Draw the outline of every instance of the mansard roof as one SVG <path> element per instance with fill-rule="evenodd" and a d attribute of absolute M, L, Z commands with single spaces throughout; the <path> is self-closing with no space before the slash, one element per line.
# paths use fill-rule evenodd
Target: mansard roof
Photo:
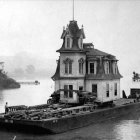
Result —
<path fill-rule="evenodd" d="M 120 73 L 116 74 L 109 73 L 111 74 L 86 74 L 85 79 L 88 80 L 107 80 L 118 79 L 122 78 L 122 75 Z"/>
<path fill-rule="evenodd" d="M 60 77 L 60 60 L 59 58 L 57 65 L 56 71 L 54 75 L 51 77 L 54 81 L 59 79 Z"/>
<path fill-rule="evenodd" d="M 117 61 L 116 57 L 112 55 L 96 49 L 92 48 L 93 49 L 86 49 L 85 54 L 86 52 L 87 60 L 88 61 L 93 61 L 91 60 L 99 61 L 98 65 L 97 66 L 97 74 L 86 74 L 85 79 L 88 80 L 107 80 L 118 79 L 122 78 L 122 76 L 119 72 L 118 67 L 117 70 L 117 74 L 113 74 L 113 70 L 111 69 L 112 72 L 109 74 L 105 74 L 104 66 L 103 62 L 107 60 L 110 60 Z M 53 80 L 58 80 L 63 78 L 64 77 L 60 77 L 60 60 L 58 60 L 57 68 L 55 73 L 52 77 Z M 75 78 L 79 78 L 77 77 L 72 77 Z M 65 77 L 67 80 L 68 78 L 67 76 L 67 78 Z"/>
<path fill-rule="evenodd" d="M 56 51 L 59 52 L 83 52 L 84 50 L 80 48 L 79 49 L 78 40 L 82 35 L 83 40 L 85 37 L 84 31 L 83 28 L 83 26 L 80 30 L 77 24 L 77 21 L 73 21 L 75 20 L 71 21 L 70 22 L 66 29 L 64 29 L 62 35 L 61 34 L 61 39 L 63 39 L 63 43 L 61 48 L 58 50 Z M 70 49 L 67 48 L 66 50 L 65 45 L 65 38 L 67 35 L 71 37 L 73 41 L 72 40 L 72 45 Z"/>
<path fill-rule="evenodd" d="M 66 50 L 65 45 L 65 39 L 64 41 L 61 48 L 55 52 L 85 52 L 85 50 L 84 49 L 80 49 L 78 46 L 78 40 L 77 39 L 73 39 L 72 48 L 68 49 L 68 47 Z"/>
<path fill-rule="evenodd" d="M 117 74 L 114 74 L 113 72 L 113 68 L 111 67 L 110 71 L 112 71 L 108 74 L 105 74 L 105 70 L 103 61 L 104 59 L 104 57 L 102 57 L 101 59 L 100 57 L 99 63 L 97 65 L 97 73 L 95 74 L 86 74 L 85 79 L 88 80 L 107 80 L 118 79 L 122 78 L 122 76 L 119 71 L 118 66 L 117 69 Z M 110 60 L 112 60 L 111 58 Z"/>
<path fill-rule="evenodd" d="M 86 55 L 89 56 L 110 56 L 114 57 L 114 56 L 110 54 L 99 50 L 94 48 L 94 45 L 91 43 L 84 43 L 83 45 L 85 52 L 86 50 Z"/>
<path fill-rule="evenodd" d="M 116 57 L 113 55 L 102 51 L 94 48 L 94 45 L 91 43 L 84 43 L 83 46 L 84 51 L 85 50 L 87 58 L 89 59 L 87 60 L 92 59 L 94 59 L 95 60 L 100 57 L 101 57 L 105 60 L 116 60 L 117 61 Z"/>
<path fill-rule="evenodd" d="M 111 55 L 107 53 L 99 50 L 97 49 L 91 49 L 85 53 L 88 55 L 89 57 L 89 55 L 96 56 L 106 56 Z"/>

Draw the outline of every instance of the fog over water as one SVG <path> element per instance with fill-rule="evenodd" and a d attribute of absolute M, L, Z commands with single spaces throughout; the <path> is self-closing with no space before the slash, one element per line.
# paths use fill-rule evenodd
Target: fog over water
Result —
<path fill-rule="evenodd" d="M 28 106 L 42 104 L 46 104 L 47 102 L 47 100 L 53 92 L 54 90 L 54 84 L 52 80 L 51 79 L 48 79 L 44 80 L 40 80 L 40 85 L 29 85 L 25 84 L 21 85 L 21 88 L 17 89 L 0 90 L 0 112 L 4 112 L 4 106 L 7 101 L 9 106 L 18 105 L 24 105 Z M 33 81 L 31 80 L 25 80 L 28 81 Z"/>
<path fill-rule="evenodd" d="M 61 47 L 62 43 L 62 39 L 60 39 L 63 29 L 63 25 L 65 28 L 71 19 L 72 21 L 72 0 L 52 0 L 54 1 L 46 0 L 33 0 L 29 1 L 15 0 L 10 1 L 0 1 L 0 13 L 4 13 L 0 15 L 0 43 L 1 49 L 0 56 L 0 60 L 5 62 L 5 69 L 10 76 L 18 78 L 22 75 L 29 78 L 37 76 L 50 78 L 53 74 L 55 70 L 56 66 L 56 61 L 59 55 L 56 51 Z M 121 88 L 126 89 L 130 85 L 133 71 L 140 72 L 140 66 L 139 68 L 140 58 L 140 53 L 139 49 L 140 43 L 140 20 L 139 16 L 140 10 L 140 1 L 134 0 L 118 0 L 120 1 L 101 0 L 95 1 L 97 0 L 75 0 L 75 20 L 77 20 L 79 27 L 84 26 L 84 30 L 86 37 L 85 42 L 93 42 L 94 46 L 98 49 L 114 55 L 115 55 L 118 60 L 118 64 L 120 72 L 123 76 Z M 34 75 L 29 76 L 28 70 L 27 69 L 30 64 L 34 67 Z"/>

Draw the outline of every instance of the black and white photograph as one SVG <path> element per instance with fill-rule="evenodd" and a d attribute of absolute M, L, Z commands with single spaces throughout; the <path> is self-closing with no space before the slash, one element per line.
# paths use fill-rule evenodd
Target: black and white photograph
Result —
<path fill-rule="evenodd" d="M 140 0 L 0 0 L 0 92 L 0 140 L 140 140 Z"/>

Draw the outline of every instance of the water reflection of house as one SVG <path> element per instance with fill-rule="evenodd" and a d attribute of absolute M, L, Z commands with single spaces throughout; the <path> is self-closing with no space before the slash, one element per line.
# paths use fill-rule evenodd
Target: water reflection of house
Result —
<path fill-rule="evenodd" d="M 83 39 L 85 39 L 85 36 L 83 27 L 79 28 L 77 24 L 77 21 L 70 21 L 70 22 L 66 29 L 63 29 L 63 34 L 62 32 L 61 38 L 63 41 L 62 47 L 58 50 L 56 51 L 60 53 L 60 56 L 57 65 L 56 71 L 52 78 L 55 82 L 55 91 L 59 90 L 60 89 L 76 90 L 80 90 L 92 92 L 96 94 L 98 99 L 101 101 L 108 101 L 120 98 L 120 80 L 121 76 L 118 69 L 117 65 L 117 61 L 116 57 L 110 54 L 106 53 L 94 48 L 94 45 L 91 43 L 83 43 Z M 66 91 L 61 91 L 60 94 L 60 98 L 61 102 L 77 103 L 78 101 L 78 96 L 76 92 Z"/>

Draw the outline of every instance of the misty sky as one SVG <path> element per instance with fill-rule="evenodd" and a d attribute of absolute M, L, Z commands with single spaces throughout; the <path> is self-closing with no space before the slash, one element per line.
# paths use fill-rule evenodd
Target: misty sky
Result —
<path fill-rule="evenodd" d="M 60 48 L 62 44 L 62 40 L 60 38 L 63 28 L 63 26 L 66 26 L 72 18 L 72 0 L 11 0 L 6 0 L 4 1 L 0 1 L 0 46 L 1 50 L 0 52 L 0 56 L 5 56 L 14 55 L 20 52 L 27 52 L 37 56 L 38 57 L 44 57 L 46 62 L 50 65 L 49 61 L 46 60 L 54 59 L 54 64 L 58 58 L 58 53 L 55 51 Z M 132 0 L 97 0 L 75 0 L 75 21 L 76 19 L 80 28 L 83 23 L 86 38 L 83 42 L 93 42 L 93 43 L 97 49 L 110 53 L 116 56 L 119 61 L 118 61 L 120 73 L 124 76 L 122 85 L 126 84 L 127 86 L 128 79 L 131 80 L 133 70 L 140 73 L 140 1 Z M 55 66 L 54 71 L 55 73 Z"/>

